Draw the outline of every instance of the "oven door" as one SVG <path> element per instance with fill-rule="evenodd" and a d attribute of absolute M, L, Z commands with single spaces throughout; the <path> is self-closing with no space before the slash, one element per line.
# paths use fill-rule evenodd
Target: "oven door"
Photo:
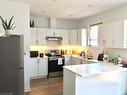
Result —
<path fill-rule="evenodd" d="M 48 59 L 48 73 L 55 72 L 63 71 L 64 61 L 64 59 L 62 59 L 63 64 L 58 65 L 60 64 L 58 64 L 58 59 Z"/>

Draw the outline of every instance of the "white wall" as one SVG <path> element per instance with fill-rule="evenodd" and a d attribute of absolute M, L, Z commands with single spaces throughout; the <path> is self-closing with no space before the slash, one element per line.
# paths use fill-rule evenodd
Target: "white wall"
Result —
<path fill-rule="evenodd" d="M 117 21 L 127 19 L 127 6 L 124 6 L 114 9 L 101 13 L 94 16 L 93 16 L 86 18 L 80 20 L 80 25 L 78 26 L 88 28 L 90 24 L 94 24 L 99 22 L 103 22 L 106 23 L 104 22 Z M 110 58 L 114 58 L 112 57 L 119 55 L 127 61 L 127 55 L 126 57 L 127 53 L 127 49 L 123 49 L 117 48 L 118 49 L 112 48 L 107 48 L 109 49 L 104 49 L 110 56 Z"/>
<path fill-rule="evenodd" d="M 73 20 L 61 19 L 57 19 L 56 22 L 56 28 L 61 29 L 78 29 L 78 20 Z"/>
<path fill-rule="evenodd" d="M 49 25 L 50 22 L 50 19 L 47 17 L 43 17 L 35 16 L 31 16 L 31 20 L 34 20 L 35 26 L 37 28 L 49 28 L 50 27 L 50 23 Z"/>
<path fill-rule="evenodd" d="M 29 65 L 28 67 L 29 61 L 29 56 L 30 58 L 29 51 L 29 37 L 30 39 L 29 35 L 30 36 L 29 32 L 30 30 L 29 26 L 30 14 L 30 9 L 28 4 L 22 3 L 13 2 L 11 1 L 12 2 L 6 1 L 0 1 L 0 16 L 4 17 L 2 18 L 6 18 L 8 19 L 13 15 L 15 15 L 14 20 L 16 27 L 13 31 L 13 34 L 20 34 L 24 35 L 24 52 L 27 54 L 23 57 L 26 58 L 27 56 L 27 63 L 26 61 L 24 62 L 25 78 L 25 90 L 29 90 L 30 89 L 29 72 Z M 4 33 L 4 31 L 1 24 L 0 25 L 0 32 L 3 33 Z"/>
<path fill-rule="evenodd" d="M 101 13 L 94 16 L 93 16 L 86 18 L 80 20 L 81 24 L 80 22 L 80 27 L 86 27 L 91 24 L 94 24 L 100 22 L 102 22 L 115 21 L 120 20 L 127 19 L 127 6 L 124 6 L 114 9 Z"/>
<path fill-rule="evenodd" d="M 79 20 L 75 20 L 63 19 L 56 19 L 56 28 L 59 29 L 78 29 L 79 26 L 78 21 Z M 35 22 L 35 27 L 40 28 L 50 28 L 50 18 L 46 17 L 45 17 L 31 16 L 31 20 L 34 20 Z"/>

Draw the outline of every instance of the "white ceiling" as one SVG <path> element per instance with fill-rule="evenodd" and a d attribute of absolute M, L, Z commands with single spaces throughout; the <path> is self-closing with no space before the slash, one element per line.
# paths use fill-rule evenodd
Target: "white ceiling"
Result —
<path fill-rule="evenodd" d="M 125 4 L 127 4 L 127 0 L 13 0 L 16 1 L 21 1 L 29 3 L 31 6 L 31 15 L 40 16 L 45 16 L 49 17 L 62 18 L 77 19 L 86 17 L 94 15 L 111 9 L 114 8 L 121 6 Z"/>

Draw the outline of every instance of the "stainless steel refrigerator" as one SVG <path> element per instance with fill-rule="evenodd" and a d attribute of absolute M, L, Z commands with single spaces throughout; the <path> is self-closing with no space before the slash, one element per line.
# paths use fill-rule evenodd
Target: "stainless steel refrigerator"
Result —
<path fill-rule="evenodd" d="M 24 49 L 23 42 L 23 36 L 13 35 L 12 36 L 6 37 L 0 37 L 0 95 L 24 95 L 24 54 L 23 54 L 24 52 L 23 47 Z"/>

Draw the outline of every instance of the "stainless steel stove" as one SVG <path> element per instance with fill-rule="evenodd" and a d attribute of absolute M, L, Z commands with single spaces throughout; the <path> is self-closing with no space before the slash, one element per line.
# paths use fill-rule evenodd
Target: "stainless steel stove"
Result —
<path fill-rule="evenodd" d="M 49 55 L 48 58 L 48 75 L 49 77 L 52 76 L 56 76 L 64 74 L 63 73 L 63 68 L 65 59 L 64 56 L 61 55 L 60 50 L 51 50 L 46 54 Z"/>

